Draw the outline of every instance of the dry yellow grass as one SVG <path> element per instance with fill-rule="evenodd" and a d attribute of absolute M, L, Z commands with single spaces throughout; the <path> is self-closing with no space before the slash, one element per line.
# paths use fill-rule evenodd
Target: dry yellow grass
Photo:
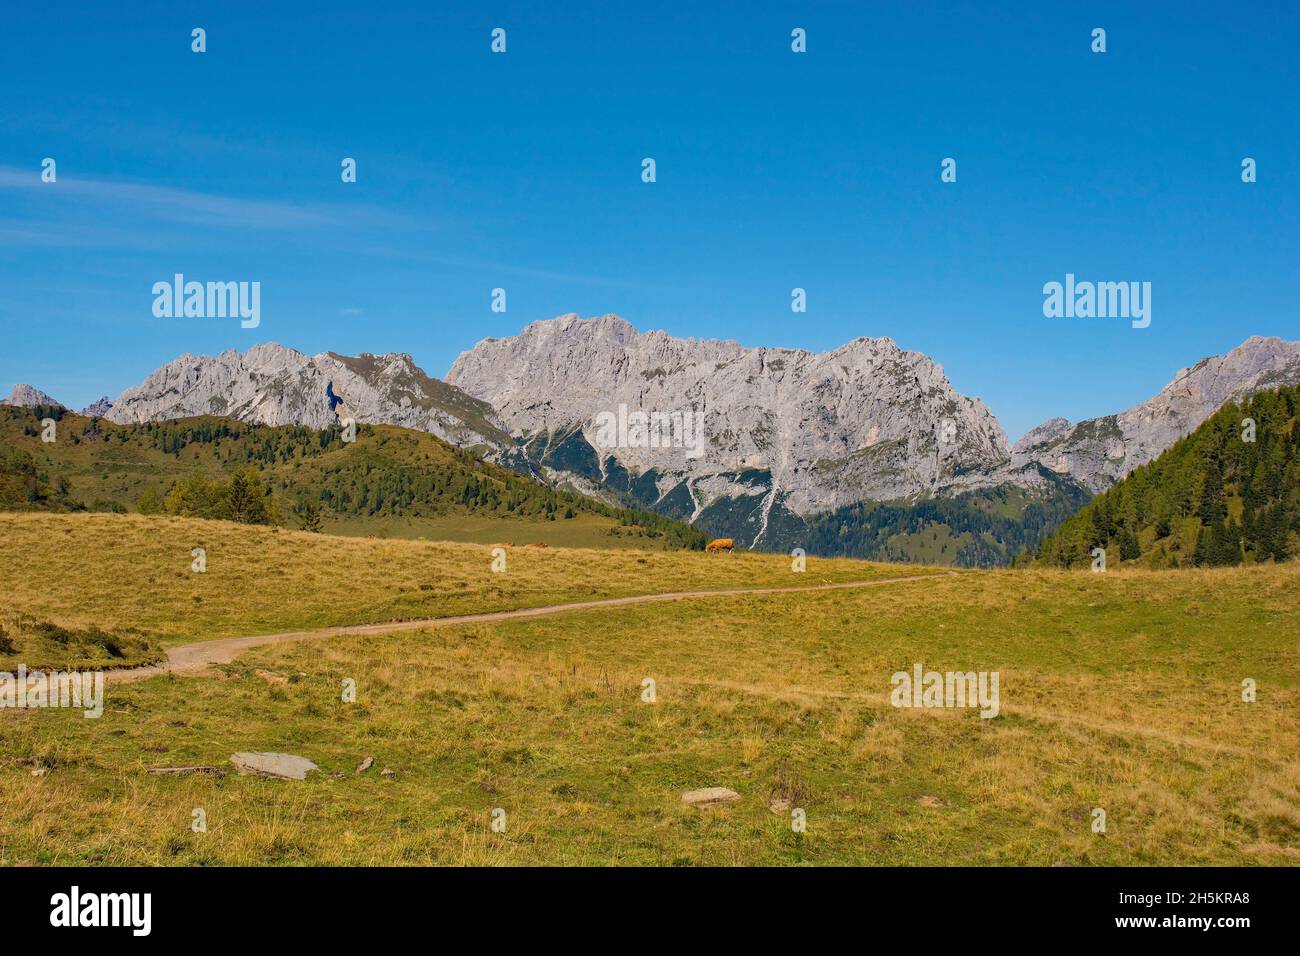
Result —
<path fill-rule="evenodd" d="M 493 573 L 490 545 L 339 537 L 224 522 L 136 515 L 0 513 L 0 613 L 17 611 L 73 627 L 141 628 L 165 644 L 313 627 L 422 618 L 546 605 L 594 598 L 679 590 L 800 584 L 922 573 L 930 570 L 839 559 L 810 559 L 807 573 L 792 574 L 790 560 L 777 555 L 517 547 L 506 548 L 507 572 Z M 206 573 L 191 571 L 193 548 L 206 550 Z"/>
<path fill-rule="evenodd" d="M 717 598 L 574 613 L 548 618 L 264 647 L 246 654 L 211 678 L 158 678 L 115 688 L 99 721 L 62 710 L 0 714 L 0 743 L 11 758 L 0 770 L 0 863 L 666 864 L 1294 864 L 1300 861 L 1300 618 L 1300 565 L 1172 573 L 996 572 L 891 584 L 867 590 Z M 971 711 L 894 709 L 889 703 L 890 675 L 917 662 L 936 670 L 999 670 L 1001 716 L 983 721 Z M 306 781 L 149 776 L 146 766 L 225 762 L 236 750 L 281 750 L 306 755 L 323 768 Z M 730 808 L 700 811 L 682 805 L 682 791 L 715 784 L 738 790 L 742 800 Z M 793 795 L 807 814 L 806 834 L 766 806 L 774 791 Z M 1107 833 L 1091 832 L 1092 810 L 1107 810 Z M 357 703 L 340 701 L 343 678 L 356 680 Z M 190 831 L 194 808 L 206 810 L 208 833 Z M 1241 680 L 1258 681 L 1258 701 L 1242 702 Z M 489 829 L 495 807 L 508 814 L 505 834 Z M 640 699 L 646 677 L 656 681 L 657 702 Z M 352 772 L 367 754 L 377 761 L 365 775 Z"/>

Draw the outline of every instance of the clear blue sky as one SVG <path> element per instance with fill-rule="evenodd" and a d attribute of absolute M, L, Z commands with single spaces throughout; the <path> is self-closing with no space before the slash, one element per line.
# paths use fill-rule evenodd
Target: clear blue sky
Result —
<path fill-rule="evenodd" d="M 436 376 L 466 347 L 560 313 L 619 313 L 641 329 L 824 351 L 860 335 L 887 336 L 940 362 L 959 391 L 984 398 L 1013 437 L 1051 415 L 1080 419 L 1121 409 L 1156 392 L 1179 368 L 1259 334 L 1300 338 L 1300 59 L 1297 3 L 618 3 L 92 3 L 7 4 L 0 39 L 0 389 L 25 380 L 76 406 L 121 390 L 183 351 L 210 353 L 274 340 L 310 352 L 407 351 Z M 1044 319 L 1041 287 L 1070 271 L 1082 279 L 1151 281 L 1153 325 L 1139 332 L 1123 320 Z M 232 319 L 154 319 L 150 286 L 179 272 L 196 279 L 261 281 L 262 327 L 245 331 Z M 789 312 L 793 286 L 808 289 L 808 313 Z M 358 159 L 358 183 L 340 183 L 342 157 Z M 958 183 L 940 183 L 940 160 L 957 158 Z M 790 52 L 790 29 L 806 28 L 809 53 Z M 1258 160 L 1258 184 L 1240 182 L 1242 157 Z M 40 184 L 40 161 L 57 159 L 58 183 Z M 508 53 L 490 53 L 490 30 L 507 29 Z M 490 312 L 490 289 L 507 289 L 508 313 Z M 190 30 L 206 28 L 208 52 L 190 52 Z M 1090 30 L 1107 29 L 1107 53 L 1090 52 Z M 644 156 L 657 159 L 658 182 L 640 182 Z"/>

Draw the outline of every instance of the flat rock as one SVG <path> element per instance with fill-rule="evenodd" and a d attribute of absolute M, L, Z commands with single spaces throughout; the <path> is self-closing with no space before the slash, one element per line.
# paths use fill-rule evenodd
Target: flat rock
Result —
<path fill-rule="evenodd" d="M 689 805 L 702 808 L 731 804 L 739 800 L 740 796 L 736 791 L 721 787 L 712 787 L 696 790 L 688 791 L 682 794 L 682 801 Z"/>
<path fill-rule="evenodd" d="M 303 780 L 309 771 L 320 769 L 315 763 L 303 757 L 284 753 L 266 752 L 240 752 L 232 755 L 230 759 L 240 773 L 266 776 L 284 779 Z"/>

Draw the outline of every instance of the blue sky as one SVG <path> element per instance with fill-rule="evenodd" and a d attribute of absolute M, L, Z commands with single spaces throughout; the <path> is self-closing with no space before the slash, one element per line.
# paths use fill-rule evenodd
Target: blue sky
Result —
<path fill-rule="evenodd" d="M 984 398 L 1013 437 L 1052 415 L 1083 418 L 1118 410 L 1155 393 L 1178 369 L 1258 334 L 1300 339 L 1300 70 L 1296 3 L 718 3 L 425 3 L 49 3 L 9 5 L 0 43 L 0 390 L 25 380 L 76 406 L 131 385 L 181 352 L 211 353 L 273 340 L 310 352 L 405 351 L 439 377 L 463 348 L 560 313 L 619 313 L 641 329 L 823 351 L 866 334 L 932 355 L 961 392 Z M 151 285 L 178 272 L 194 279 L 260 281 L 262 326 L 246 331 L 234 319 L 155 319 Z M 1042 285 L 1070 272 L 1082 279 L 1152 282 L 1152 326 L 1136 331 L 1123 319 L 1044 319 Z M 358 183 L 340 182 L 342 157 L 357 158 Z M 791 314 L 790 289 L 807 289 L 808 312 Z M 790 52 L 791 28 L 807 29 L 808 53 Z M 492 28 L 507 29 L 507 54 L 489 52 Z M 1241 183 L 1240 161 L 1256 158 L 1259 182 Z M 957 183 L 940 183 L 942 158 L 957 159 Z M 40 162 L 55 157 L 59 181 L 40 183 Z M 207 53 L 191 53 L 190 30 L 207 29 Z M 1107 29 L 1107 53 L 1090 52 L 1092 28 Z M 492 288 L 507 289 L 508 312 L 490 311 Z M 641 159 L 656 159 L 658 182 L 641 182 Z"/>

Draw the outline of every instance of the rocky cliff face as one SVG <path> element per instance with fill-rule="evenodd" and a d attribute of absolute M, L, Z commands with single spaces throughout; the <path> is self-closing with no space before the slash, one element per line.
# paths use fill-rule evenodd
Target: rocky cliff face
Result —
<path fill-rule="evenodd" d="M 890 338 L 860 338 L 826 354 L 779 348 L 746 348 L 734 342 L 679 339 L 662 332 L 641 333 L 613 314 L 588 320 L 569 315 L 530 324 L 518 337 L 485 340 L 456 360 L 446 380 L 493 406 L 509 431 L 539 453 L 543 462 L 603 480 L 649 475 L 653 490 L 642 479 L 639 498 L 647 502 L 684 494 L 694 518 L 720 498 L 752 499 L 765 517 L 775 503 L 798 516 L 868 499 L 892 500 L 977 486 L 1011 457 L 1005 433 L 984 403 L 955 392 L 939 366 L 920 353 L 902 351 Z M 666 415 L 700 413 L 704 438 L 699 449 L 648 447 L 634 435 L 610 448 L 600 422 L 619 417 L 623 411 Z"/>
<path fill-rule="evenodd" d="M 492 408 L 423 373 L 406 354 L 342 356 L 331 353 L 310 356 L 276 344 L 263 344 L 241 353 L 231 350 L 214 357 L 184 355 L 153 372 L 144 382 L 120 394 L 105 416 L 119 424 L 202 415 L 220 415 L 265 425 L 303 424 L 315 428 L 327 427 L 348 418 L 367 423 L 392 424 L 428 431 L 458 445 L 510 446 L 510 441 L 493 420 Z"/>
<path fill-rule="evenodd" d="M 38 405 L 49 405 L 58 406 L 62 404 L 46 393 L 27 384 L 20 383 L 15 385 L 9 396 L 0 403 L 15 406 L 28 407 Z"/>
<path fill-rule="evenodd" d="M 1053 419 L 1026 434 L 1013 448 L 1012 465 L 1019 468 L 1037 462 L 1061 474 L 1070 476 L 1096 494 L 1138 467 L 1150 461 L 1191 432 L 1226 403 L 1240 400 L 1262 390 L 1300 383 L 1300 343 L 1255 336 L 1225 355 L 1206 358 L 1191 368 L 1181 370 L 1158 395 L 1123 412 L 1070 425 L 1065 419 Z"/>

